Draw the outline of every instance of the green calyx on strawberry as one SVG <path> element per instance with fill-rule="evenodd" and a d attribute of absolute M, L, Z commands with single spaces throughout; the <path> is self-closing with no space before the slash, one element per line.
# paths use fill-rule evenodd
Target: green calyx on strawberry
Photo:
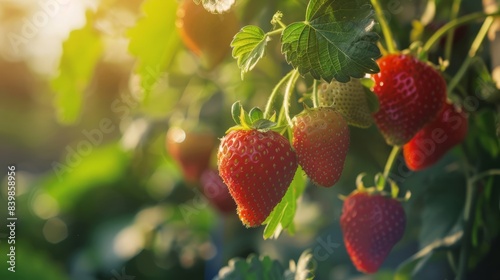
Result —
<path fill-rule="evenodd" d="M 318 91 L 318 103 L 320 107 L 331 107 L 344 117 L 348 124 L 354 126 L 362 128 L 366 128 L 372 125 L 373 121 L 372 114 L 378 110 L 378 101 L 376 96 L 361 83 L 360 79 L 351 78 L 350 82 L 342 83 L 334 80 L 329 83 L 324 82 L 320 84 Z"/>
<path fill-rule="evenodd" d="M 306 109 L 301 113 L 293 118 L 293 146 L 296 151 L 299 164 L 314 184 L 325 187 L 331 187 L 337 182 L 341 175 L 349 146 L 350 136 L 348 126 L 343 117 L 332 108 L 328 107 L 317 107 L 319 108 Z"/>
<path fill-rule="evenodd" d="M 392 193 L 390 197 L 378 188 L 373 187 L 369 188 L 365 188 L 361 180 L 364 174 L 359 174 L 357 181 L 357 190 L 353 191 L 344 201 L 340 222 L 346 249 L 353 263 L 358 270 L 365 273 L 373 273 L 377 271 L 384 261 L 396 243 L 400 241 L 403 236 L 406 225 L 406 218 L 405 213 L 400 201 L 396 197 L 398 192 L 395 183 L 391 181 Z"/>
<path fill-rule="evenodd" d="M 446 96 L 446 84 L 441 74 L 431 66 L 410 55 L 402 54 L 391 54 L 382 57 L 377 62 L 380 68 L 380 72 L 371 76 L 374 82 L 373 92 L 378 96 L 379 102 L 379 110 L 374 114 L 375 122 L 388 144 L 397 146 L 401 146 L 407 143 L 419 130 L 436 117 L 445 102 Z"/>
<path fill-rule="evenodd" d="M 403 148 L 403 152 L 404 158 L 409 169 L 416 171 L 424 169 L 434 164 L 452 148 L 464 140 L 467 134 L 468 128 L 468 124 L 467 115 L 460 109 L 449 103 L 445 103 L 438 116 L 418 132 Z"/>
<path fill-rule="evenodd" d="M 252 109 L 248 116 L 238 102 L 233 105 L 233 117 L 238 125 L 229 129 L 227 134 L 222 138 L 218 152 L 218 163 L 219 173 L 224 182 L 228 187 L 231 195 L 236 203 L 238 215 L 243 224 L 248 227 L 260 226 L 270 214 L 277 204 L 281 201 L 293 178 L 297 168 L 297 157 L 288 140 L 280 134 L 270 129 L 275 127 L 275 123 L 270 120 L 263 119 L 263 113 L 257 108 Z"/>

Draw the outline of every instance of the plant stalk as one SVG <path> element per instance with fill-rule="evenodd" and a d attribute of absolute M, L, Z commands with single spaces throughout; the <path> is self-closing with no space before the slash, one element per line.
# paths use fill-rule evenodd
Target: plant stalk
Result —
<path fill-rule="evenodd" d="M 386 43 L 387 50 L 391 53 L 395 53 L 397 50 L 396 46 L 395 48 L 394 38 L 391 31 L 380 4 L 377 0 L 371 0 L 371 2 L 373 6 L 382 30 Z"/>
<path fill-rule="evenodd" d="M 487 34 L 489 29 L 494 21 L 494 17 L 490 16 L 485 19 L 485 20 L 481 28 L 475 38 L 468 53 L 467 57 L 455 75 L 449 83 L 447 90 L 449 96 L 461 80 L 465 74 L 468 68 L 472 62 L 474 57 L 476 56 L 478 50 Z"/>
<path fill-rule="evenodd" d="M 315 107 L 315 108 L 319 106 L 318 103 L 319 103 L 318 96 L 318 82 L 315 78 L 313 84 L 313 88 L 312 97 L 313 107 Z"/>
<path fill-rule="evenodd" d="M 398 146 L 394 146 L 389 156 L 384 169 L 384 177 L 388 178 L 390 172 L 400 151 L 402 147 Z"/>
<path fill-rule="evenodd" d="M 451 21 L 440 28 L 430 37 L 424 45 L 422 49 L 424 52 L 428 52 L 434 45 L 436 43 L 449 31 L 461 25 L 480 19 L 492 16 L 492 17 L 496 17 L 500 16 L 500 11 L 496 11 L 498 12 L 492 13 L 476 12 L 456 19 Z"/>
<path fill-rule="evenodd" d="M 453 39 L 454 39 L 454 32 L 450 30 L 447 34 L 445 46 L 444 59 L 449 61 L 451 56 Z M 450 20 L 455 20 L 457 17 L 460 9 L 461 1 L 462 0 L 454 0 L 452 4 L 451 11 Z"/>
<path fill-rule="evenodd" d="M 270 95 L 265 108 L 264 114 L 264 118 L 269 118 L 273 107 L 273 105 L 277 98 L 280 89 L 290 77 L 294 72 L 296 70 L 292 70 L 283 77 L 273 89 L 273 90 Z"/>
<path fill-rule="evenodd" d="M 293 123 L 289 113 L 290 101 L 291 96 L 296 82 L 299 76 L 299 74 L 298 70 L 294 69 L 291 73 L 292 73 L 290 77 L 286 86 L 284 95 L 283 104 L 285 115 L 285 117 L 289 126 L 289 127 L 293 127 Z"/>
<path fill-rule="evenodd" d="M 475 210 L 477 202 L 478 194 L 477 188 L 475 188 L 474 183 L 468 178 L 467 183 L 466 197 L 463 220 L 464 218 L 464 227 L 463 231 L 464 233 L 461 246 L 460 253 L 458 269 L 456 280 L 463 280 L 467 279 L 468 265 L 468 260 L 471 247 L 471 243 L 470 242 L 473 224 L 472 213 Z"/>
<path fill-rule="evenodd" d="M 283 25 L 282 27 L 266 33 L 265 36 L 271 36 L 275 35 L 280 34 L 283 32 L 284 28 Z"/>
<path fill-rule="evenodd" d="M 398 157 L 400 150 L 401 152 L 401 147 L 399 146 L 393 146 L 388 158 L 384 169 L 383 178 L 377 182 L 377 183 L 379 187 L 383 187 L 382 184 L 386 184 L 385 183 L 389 177 L 391 169 L 396 161 L 397 155 Z"/>

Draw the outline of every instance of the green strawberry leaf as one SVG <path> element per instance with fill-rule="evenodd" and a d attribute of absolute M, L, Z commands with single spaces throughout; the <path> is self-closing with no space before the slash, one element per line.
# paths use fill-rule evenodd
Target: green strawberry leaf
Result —
<path fill-rule="evenodd" d="M 439 177 L 430 178 L 428 184 L 428 189 L 433 191 L 423 194 L 423 200 L 424 206 L 421 212 L 422 223 L 419 235 L 420 246 L 424 247 L 432 243 L 441 238 L 447 236 L 461 218 L 464 206 L 463 201 L 465 200 L 466 186 L 466 180 L 462 172 L 453 171 L 451 172 L 442 172 Z M 449 193 L 455 193 L 451 197 Z"/>
<path fill-rule="evenodd" d="M 474 118 L 475 124 L 475 128 L 479 132 L 473 135 L 477 135 L 477 139 L 479 143 L 484 149 L 490 153 L 493 158 L 496 158 L 500 153 L 500 141 L 496 133 L 497 129 L 496 118 L 495 112 L 488 109 L 484 109 L 477 112 L 476 115 L 477 117 Z"/>
<path fill-rule="evenodd" d="M 494 185 L 495 177 L 490 177 L 485 180 L 483 192 L 479 194 L 472 231 L 471 238 L 472 244 L 474 248 L 480 248 L 491 242 L 500 232 L 500 209 L 498 209 L 498 200 L 500 192 Z"/>
<path fill-rule="evenodd" d="M 226 12 L 232 7 L 235 2 L 235 0 L 194 0 L 195 3 L 198 4 L 202 3 L 203 7 L 208 11 L 212 13 L 218 13 L 220 14 Z"/>
<path fill-rule="evenodd" d="M 264 239 L 267 239 L 272 237 L 277 238 L 281 232 L 282 229 L 286 229 L 290 234 L 294 234 L 293 219 L 296 213 L 297 203 L 297 199 L 301 196 L 305 189 L 306 185 L 306 179 L 304 173 L 300 167 L 298 167 L 293 180 L 282 200 L 273 210 L 264 222 L 263 224 L 266 224 L 263 235 Z"/>
<path fill-rule="evenodd" d="M 95 67 L 101 56 L 103 49 L 100 35 L 93 27 L 95 21 L 90 11 L 87 15 L 87 24 L 82 28 L 71 32 L 68 39 L 63 44 L 63 54 L 59 66 L 59 75 L 51 81 L 51 87 L 56 94 L 57 115 L 60 122 L 66 124 L 74 123 L 80 115 L 83 101 L 83 94 L 86 88 L 93 76 Z"/>
<path fill-rule="evenodd" d="M 394 275 L 394 280 L 405 280 L 416 279 L 415 275 L 421 270 L 433 255 L 437 251 L 445 249 L 449 249 L 457 246 L 462 240 L 463 235 L 463 231 L 459 231 L 435 240 L 423 248 L 415 254 L 409 258 L 399 265 Z"/>
<path fill-rule="evenodd" d="M 477 96 L 482 99 L 486 101 L 494 103 L 500 101 L 500 89 L 496 88 L 496 84 L 491 75 L 491 73 L 483 59 L 479 58 L 480 57 L 475 57 L 471 65 L 477 74 L 473 79 L 473 83 L 475 90 Z"/>
<path fill-rule="evenodd" d="M 314 269 L 315 265 L 313 256 L 310 252 L 310 250 L 307 250 L 302 253 L 297 262 L 297 264 L 292 260 L 290 260 L 290 266 L 286 271 L 281 263 L 266 256 L 261 256 L 249 255 L 246 260 L 241 258 L 234 258 L 229 260 L 228 265 L 220 269 L 218 274 L 213 280 L 279 280 L 287 279 L 302 280 L 314 279 Z"/>
<path fill-rule="evenodd" d="M 134 71 L 140 76 L 140 85 L 143 91 L 143 101 L 148 100 L 151 91 L 163 73 L 162 73 L 171 63 L 176 55 L 180 45 L 180 39 L 175 25 L 177 5 L 177 1 L 147 0 L 142 5 L 142 11 L 145 16 L 137 21 L 137 24 L 127 32 L 127 36 L 130 40 L 129 48 L 129 52 L 137 58 L 137 64 Z"/>
<path fill-rule="evenodd" d="M 237 59 L 238 66 L 241 70 L 241 77 L 243 80 L 244 73 L 248 72 L 254 68 L 260 59 L 264 56 L 267 43 L 270 39 L 268 35 L 264 33 L 264 31 L 256 26 L 250 25 L 242 28 L 235 36 L 231 44 L 232 49 L 233 47 L 232 54 L 233 58 Z"/>
<path fill-rule="evenodd" d="M 361 78 L 367 73 L 377 73 L 379 69 L 375 59 L 380 56 L 380 51 L 376 45 L 379 38 L 377 34 L 371 31 L 374 25 L 374 13 L 368 1 L 336 0 L 311 0 L 307 8 L 305 21 L 292 23 L 286 27 L 282 34 L 282 50 L 288 63 L 299 70 L 302 75 L 309 73 L 316 79 L 323 79 L 330 82 L 334 78 L 340 82 L 348 82 L 350 77 Z"/>
<path fill-rule="evenodd" d="M 218 274 L 213 280 L 253 280 L 257 279 L 268 280 L 273 280 L 284 279 L 283 277 L 285 270 L 279 262 L 271 259 L 267 256 L 258 257 L 254 255 L 250 255 L 246 260 L 239 258 L 234 258 L 229 261 L 228 266 L 221 268 Z"/>
<path fill-rule="evenodd" d="M 415 278 L 415 274 L 430 260 L 434 253 L 435 252 L 431 251 L 430 252 L 424 255 L 416 257 L 414 256 L 407 260 L 401 265 L 399 266 L 397 271 L 394 276 L 394 280 L 410 280 Z"/>

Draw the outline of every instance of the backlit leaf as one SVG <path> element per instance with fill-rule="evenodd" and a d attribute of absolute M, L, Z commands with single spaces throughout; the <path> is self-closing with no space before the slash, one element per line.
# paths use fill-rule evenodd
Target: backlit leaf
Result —
<path fill-rule="evenodd" d="M 375 23 L 373 17 L 373 10 L 367 1 L 339 0 L 311 0 L 307 8 L 305 21 L 292 23 L 285 28 L 282 35 L 282 51 L 285 55 L 288 63 L 299 70 L 302 75 L 309 73 L 316 79 L 323 79 L 330 82 L 334 78 L 341 83 L 349 81 L 350 77 L 361 78 L 367 73 L 377 73 L 379 69 L 375 61 L 380 55 L 380 51 L 376 45 L 379 38 L 377 34 L 371 31 Z"/>
<path fill-rule="evenodd" d="M 93 28 L 94 22 L 93 13 L 87 12 L 87 23 L 83 28 L 72 31 L 67 39 L 63 44 L 63 52 L 59 67 L 59 75 L 51 81 L 51 86 L 56 94 L 56 99 L 55 101 L 58 112 L 58 119 L 61 123 L 68 124 L 74 123 L 80 115 L 83 101 L 83 95 L 93 76 L 95 66 L 100 58 L 103 50 L 100 34 Z"/>
<path fill-rule="evenodd" d="M 232 49 L 233 47 L 232 56 L 237 59 L 238 66 L 241 70 L 242 80 L 244 73 L 248 72 L 254 68 L 260 59 L 264 56 L 267 43 L 270 39 L 268 35 L 265 34 L 263 30 L 256 26 L 249 25 L 242 28 L 235 36 L 231 44 Z"/>
<path fill-rule="evenodd" d="M 140 83 L 144 94 L 143 99 L 147 100 L 149 94 L 164 70 L 172 61 L 180 44 L 180 40 L 175 24 L 177 5 L 177 1 L 147 0 L 143 4 L 142 9 L 145 16 L 138 21 L 135 27 L 129 30 L 127 34 L 130 40 L 129 49 L 130 53 L 138 59 L 135 71 L 140 77 Z"/>
<path fill-rule="evenodd" d="M 263 236 L 265 240 L 272 237 L 278 237 L 281 230 L 286 229 L 293 234 L 293 219 L 295 216 L 297 205 L 297 199 L 301 196 L 305 189 L 306 185 L 306 179 L 301 168 L 299 167 L 296 172 L 293 180 L 282 200 L 273 210 L 264 222 L 266 225 Z"/>

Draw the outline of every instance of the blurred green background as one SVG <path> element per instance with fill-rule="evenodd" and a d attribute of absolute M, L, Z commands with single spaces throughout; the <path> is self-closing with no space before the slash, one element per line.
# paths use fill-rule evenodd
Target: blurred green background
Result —
<path fill-rule="evenodd" d="M 245 107 L 263 107 L 275 84 L 291 69 L 281 54 L 278 40 L 271 41 L 264 59 L 242 80 L 236 63 L 229 53 L 221 64 L 211 70 L 204 69 L 198 58 L 183 45 L 175 26 L 177 1 L 169 0 L 39 0 L 1 0 L 0 5 L 0 169 L 0 221 L 3 226 L 7 216 L 7 165 L 16 165 L 16 274 L 7 271 L 7 228 L 0 227 L 0 279 L 117 279 L 212 279 L 231 257 L 246 257 L 251 253 L 270 256 L 287 266 L 290 259 L 296 260 L 305 248 L 310 248 L 317 262 L 316 279 L 393 279 L 398 266 L 421 249 L 462 230 L 460 221 L 465 199 L 465 179 L 459 163 L 459 153 L 456 148 L 431 169 L 418 173 L 408 172 L 401 157 L 394 177 L 404 191 L 411 190 L 412 198 L 405 206 L 409 222 L 404 238 L 394 249 L 379 272 L 374 275 L 363 275 L 357 272 L 347 257 L 338 221 L 342 204 L 337 195 L 352 192 L 357 174 L 367 172 L 371 177 L 382 170 L 390 150 L 375 127 L 364 129 L 351 128 L 351 145 L 342 178 L 334 188 L 324 189 L 309 185 L 300 201 L 295 219 L 295 236 L 284 233 L 276 240 L 262 240 L 263 228 L 245 229 L 234 212 L 223 215 L 206 200 L 197 183 L 184 180 L 181 170 L 165 147 L 166 132 L 173 126 L 212 131 L 219 139 L 231 125 L 230 108 L 234 101 L 241 100 Z M 494 98 L 498 93 L 485 69 L 491 69 L 487 41 L 481 59 L 461 84 L 461 89 L 475 99 L 469 111 L 471 129 L 466 144 L 471 162 L 478 171 L 499 166 L 498 106 Z M 500 187 L 497 179 L 484 183 L 485 195 L 479 199 L 476 244 L 470 263 L 473 279 L 500 279 L 499 262 Z M 287 23 L 303 20 L 307 0 L 238 0 L 234 8 L 241 25 L 256 24 L 267 30 L 271 29 L 270 19 L 277 10 L 281 10 Z M 399 273 L 408 279 L 452 279 L 454 274 L 452 264 L 457 252 L 457 242 L 449 242 L 407 266 Z M 408 47 L 413 19 L 419 19 L 428 1 L 382 1 L 401 48 Z M 480 25 L 479 21 L 466 27 L 454 48 L 448 75 L 457 71 Z M 447 22 L 452 1 L 436 1 L 437 12 L 432 22 L 437 25 Z M 463 0 L 461 14 L 482 10 L 481 1 Z M 307 77 L 298 84 L 297 93 L 304 93 L 311 78 Z M 430 24 L 418 36 L 424 41 L 433 31 Z M 440 46 L 430 54 L 434 62 L 443 52 Z M 210 164 L 214 169 L 217 141 Z M 292 105 L 293 114 L 299 112 L 301 105 Z M 491 100 L 481 95 L 484 90 L 492 94 Z"/>

